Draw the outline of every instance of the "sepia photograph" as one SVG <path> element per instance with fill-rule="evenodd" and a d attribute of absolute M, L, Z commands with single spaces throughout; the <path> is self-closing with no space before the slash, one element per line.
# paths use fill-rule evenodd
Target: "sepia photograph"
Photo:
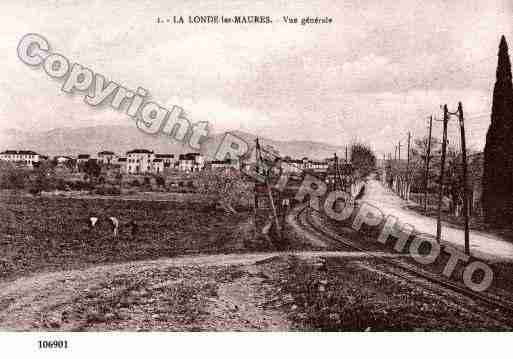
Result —
<path fill-rule="evenodd" d="M 0 66 L 0 347 L 17 352 L 24 349 L 35 355 L 78 352 L 128 356 L 145 347 L 176 348 L 175 356 L 229 356 L 283 355 L 300 356 L 339 355 L 330 347 L 355 346 L 344 355 L 383 356 L 388 335 L 400 345 L 413 337 L 424 347 L 427 340 L 463 344 L 472 353 L 507 343 L 513 326 L 513 85 L 512 80 L 513 4 L 511 0 L 284 1 L 210 0 L 94 1 L 62 0 L 4 0 L 0 5 Z M 498 344 L 484 344 L 493 332 Z"/>

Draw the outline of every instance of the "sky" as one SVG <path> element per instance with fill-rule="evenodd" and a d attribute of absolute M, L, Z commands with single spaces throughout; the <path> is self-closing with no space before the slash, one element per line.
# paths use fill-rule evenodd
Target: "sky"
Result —
<path fill-rule="evenodd" d="M 0 18 L 0 62 L 4 70 L 0 79 L 0 130 L 44 131 L 62 127 L 80 127 L 110 124 L 136 126 L 125 114 L 106 107 L 94 109 L 83 102 L 83 94 L 68 95 L 61 91 L 62 82 L 49 78 L 41 68 L 32 68 L 21 62 L 16 55 L 17 44 L 26 33 L 39 33 L 48 40 L 53 51 L 129 88 L 143 87 L 149 91 L 152 100 L 171 109 L 172 104 L 184 108 L 192 122 L 208 121 L 215 131 L 240 130 L 279 140 L 307 140 L 342 145 L 355 138 L 369 143 L 380 157 L 385 152 L 393 152 L 398 141 L 404 143 L 410 130 L 414 139 L 426 135 L 428 115 L 441 116 L 440 105 L 447 103 L 450 111 L 455 111 L 459 100 L 464 104 L 470 148 L 482 148 L 489 121 L 499 40 L 502 34 L 513 44 L 513 2 L 509 0 L 476 1 L 472 0 L 318 1 L 237 1 L 51 1 L 3 0 Z M 190 15 L 259 15 L 272 17 L 273 24 L 158 24 L 156 18 Z M 299 17 L 332 17 L 333 23 L 304 25 L 283 23 L 282 16 Z M 449 125 L 449 138 L 457 142 L 456 118 Z M 439 122 L 435 122 L 433 133 L 437 137 L 441 131 Z"/>

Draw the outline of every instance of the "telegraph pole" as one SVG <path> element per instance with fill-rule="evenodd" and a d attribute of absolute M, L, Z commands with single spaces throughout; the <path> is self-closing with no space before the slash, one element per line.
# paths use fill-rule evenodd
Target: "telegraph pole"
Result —
<path fill-rule="evenodd" d="M 465 252 L 468 256 L 470 254 L 469 241 L 469 217 L 468 182 L 467 161 L 466 144 L 464 122 L 463 110 L 461 101 L 458 105 L 458 114 L 460 127 L 461 139 L 462 160 L 463 168 L 463 189 L 464 193 L 463 204 L 463 210 L 465 218 Z"/>
<path fill-rule="evenodd" d="M 439 187 L 438 205 L 437 228 L 437 241 L 440 242 L 441 240 L 441 213 L 442 209 L 443 189 L 444 172 L 446 152 L 447 136 L 447 126 L 449 118 L 449 114 L 448 112 L 447 105 L 444 105 L 443 110 L 444 110 L 443 119 L 443 130 L 442 149 L 441 166 L 439 180 Z"/>
<path fill-rule="evenodd" d="M 410 159 L 410 146 L 411 136 L 411 132 L 408 132 L 408 136 L 407 153 L 407 173 L 409 169 Z"/>
<path fill-rule="evenodd" d="M 428 190 L 429 172 L 429 168 L 430 156 L 431 146 L 432 124 L 433 118 L 434 117 L 430 116 L 429 121 L 429 129 L 428 142 L 427 147 L 425 164 L 426 164 L 425 172 L 425 176 L 424 197 L 424 210 L 426 214 L 427 212 L 428 198 Z"/>
<path fill-rule="evenodd" d="M 409 191 L 411 182 L 410 165 L 410 155 L 411 137 L 411 133 L 409 130 L 408 134 L 407 153 L 407 164 L 405 177 L 404 192 L 404 198 L 409 201 Z"/>
<path fill-rule="evenodd" d="M 398 144 L 398 159 L 400 163 L 401 157 L 401 141 L 399 141 Z"/>

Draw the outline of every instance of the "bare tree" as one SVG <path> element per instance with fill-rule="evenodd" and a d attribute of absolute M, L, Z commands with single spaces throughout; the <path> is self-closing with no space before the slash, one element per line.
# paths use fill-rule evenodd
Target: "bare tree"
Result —
<path fill-rule="evenodd" d="M 225 211 L 232 214 L 237 213 L 235 208 L 240 205 L 246 206 L 250 204 L 252 198 L 253 184 L 245 179 L 242 173 L 236 169 L 231 168 L 215 170 L 195 172 L 195 179 L 197 192 L 209 197 L 222 207 Z"/>

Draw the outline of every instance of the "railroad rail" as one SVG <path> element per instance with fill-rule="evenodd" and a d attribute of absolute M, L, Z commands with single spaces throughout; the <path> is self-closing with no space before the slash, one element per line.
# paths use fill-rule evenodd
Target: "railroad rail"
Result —
<path fill-rule="evenodd" d="M 437 286 L 446 292 L 449 290 L 484 305 L 488 310 L 483 314 L 513 329 L 513 302 L 491 294 L 480 293 L 436 276 L 414 265 L 408 264 L 396 259 L 383 257 L 368 253 L 370 257 L 376 258 L 385 263 L 400 269 L 403 273 L 392 272 L 388 273 L 409 282 L 413 281 L 412 277 L 426 281 L 431 284 Z M 366 249 L 353 241 L 338 234 L 316 222 L 312 217 L 310 209 L 307 205 L 303 205 L 303 208 L 296 213 L 295 218 L 296 223 L 304 230 L 314 234 L 320 235 L 344 247 L 355 251 L 368 252 Z M 427 288 L 433 290 L 433 288 Z"/>

